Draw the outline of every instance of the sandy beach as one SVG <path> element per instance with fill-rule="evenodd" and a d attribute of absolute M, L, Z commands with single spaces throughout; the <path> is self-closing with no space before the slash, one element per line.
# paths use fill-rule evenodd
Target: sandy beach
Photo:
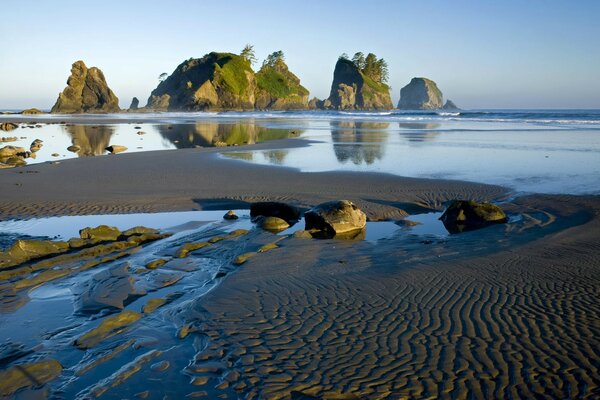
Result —
<path fill-rule="evenodd" d="M 274 241 L 273 234 L 254 229 L 244 240 L 196 252 L 196 258 L 220 260 L 222 278 L 208 294 L 175 304 L 160 317 L 175 324 L 162 334 L 172 335 L 162 348 L 179 336 L 180 349 L 166 358 L 172 365 L 164 379 L 180 380 L 181 387 L 165 388 L 149 384 L 147 395 L 153 398 L 161 395 L 275 399 L 523 398 L 547 396 L 555 398 L 593 398 L 599 395 L 600 375 L 600 311 L 596 296 L 600 287 L 600 198 L 596 196 L 534 195 L 516 197 L 506 188 L 465 182 L 405 178 L 387 174 L 340 172 L 304 173 L 294 169 L 255 165 L 220 157 L 222 149 L 214 148 L 122 154 L 38 164 L 1 172 L 0 185 L 5 189 L 0 200 L 0 216 L 4 219 L 68 215 L 242 209 L 257 201 L 282 201 L 305 209 L 327 200 L 345 198 L 354 201 L 372 221 L 404 219 L 412 214 L 443 210 L 445 202 L 458 198 L 501 202 L 506 212 L 519 217 L 512 223 L 435 240 L 398 235 L 374 242 L 306 239 L 289 236 L 276 238 L 276 246 L 234 269 L 228 260 Z M 157 372 L 145 359 L 136 359 L 136 377 L 121 381 L 123 371 L 82 391 L 81 386 L 64 384 L 61 389 L 84 398 L 91 393 L 136 394 Z M 251 149 L 273 149 L 307 145 L 302 138 L 256 144 Z M 145 323 L 122 338 L 145 337 Z M 123 352 L 122 342 L 114 341 L 109 350 Z M 181 267 L 168 262 L 161 269 L 171 272 Z M 191 360 L 174 356 L 191 352 Z M 182 382 L 181 369 L 189 381 Z M 91 353 L 92 360 L 104 353 Z M 162 346 L 149 344 L 156 352 Z"/>

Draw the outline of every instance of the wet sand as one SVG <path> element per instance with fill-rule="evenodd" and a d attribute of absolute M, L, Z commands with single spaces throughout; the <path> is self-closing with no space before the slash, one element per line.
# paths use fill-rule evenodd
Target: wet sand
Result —
<path fill-rule="evenodd" d="M 443 208 L 443 203 L 449 199 L 507 200 L 503 207 L 518 218 L 517 222 L 432 240 L 398 234 L 376 243 L 277 237 L 277 247 L 249 258 L 242 266 L 233 267 L 235 257 L 273 241 L 273 234 L 253 231 L 241 240 L 219 242 L 196 251 L 197 259 L 218 259 L 225 268 L 223 281 L 205 296 L 174 304 L 158 317 L 159 326 L 144 317 L 105 353 L 86 353 L 85 362 L 103 364 L 115 373 L 104 379 L 91 373 L 81 384 L 61 377 L 61 390 L 68 394 L 104 393 L 105 397 L 134 395 L 148 389 L 147 398 L 194 396 L 234 398 L 289 399 L 313 398 L 336 399 L 462 398 L 594 398 L 600 396 L 600 197 L 529 196 L 513 199 L 505 188 L 462 182 L 412 179 L 380 174 L 348 173 L 302 173 L 292 169 L 266 167 L 218 158 L 219 149 L 185 149 L 63 161 L 59 164 L 34 165 L 0 172 L 0 214 L 2 218 L 62 215 L 240 208 L 258 200 L 279 200 L 307 207 L 326 200 L 348 197 L 364 209 L 372 220 L 404 218 L 408 214 Z M 305 144 L 300 139 L 259 144 L 251 148 L 281 148 Z M 161 377 L 178 384 L 167 388 L 153 382 Z M 161 376 L 159 363 L 169 361 L 172 367 Z M 143 339 L 152 343 L 135 350 L 134 341 Z"/>

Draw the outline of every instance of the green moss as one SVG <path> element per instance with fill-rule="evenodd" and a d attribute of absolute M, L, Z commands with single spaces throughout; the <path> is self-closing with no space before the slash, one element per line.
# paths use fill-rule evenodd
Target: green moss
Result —
<path fill-rule="evenodd" d="M 389 91 L 389 87 L 387 84 L 374 81 L 374 80 L 361 73 L 362 76 L 365 84 L 370 88 L 377 92 L 386 93 L 390 92 Z"/>
<path fill-rule="evenodd" d="M 294 96 L 302 97 L 308 95 L 308 90 L 299 84 L 297 77 L 293 76 L 287 69 L 287 66 L 284 64 L 278 68 L 267 66 L 263 67 L 256 75 L 257 84 L 260 89 L 264 90 L 274 97 L 279 98 L 288 98 Z"/>
<path fill-rule="evenodd" d="M 214 65 L 216 77 L 220 83 L 224 84 L 231 92 L 240 96 L 245 95 L 249 85 L 248 79 L 245 72 L 252 72 L 250 64 L 247 60 L 240 56 L 229 53 L 214 53 L 216 58 Z"/>

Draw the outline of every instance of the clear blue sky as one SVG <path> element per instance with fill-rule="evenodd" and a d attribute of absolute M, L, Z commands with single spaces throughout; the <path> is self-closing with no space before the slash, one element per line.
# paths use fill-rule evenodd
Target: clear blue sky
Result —
<path fill-rule="evenodd" d="M 0 108 L 51 107 L 65 84 L 72 62 L 81 58 L 87 65 L 100 67 L 125 108 L 136 95 L 144 105 L 161 72 L 171 73 L 180 62 L 190 57 L 199 57 L 212 50 L 238 52 L 247 43 L 253 44 L 260 60 L 274 50 L 283 50 L 291 70 L 297 74 L 313 96 L 328 97 L 335 62 L 341 53 L 372 52 L 388 60 L 393 102 L 398 102 L 399 91 L 413 76 L 423 76 L 435 80 L 446 97 L 467 108 L 600 108 L 600 1 L 486 1 L 323 1 L 245 1 L 231 0 L 215 2 L 183 1 L 42 1 L 2 0 L 0 32 Z"/>

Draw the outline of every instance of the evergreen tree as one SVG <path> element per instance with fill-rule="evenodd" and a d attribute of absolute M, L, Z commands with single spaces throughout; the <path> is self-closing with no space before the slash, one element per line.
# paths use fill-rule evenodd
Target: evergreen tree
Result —
<path fill-rule="evenodd" d="M 248 61 L 249 61 L 252 66 L 256 61 L 257 61 L 253 47 L 255 46 L 248 44 L 242 49 L 240 55 Z"/>
<path fill-rule="evenodd" d="M 353 56 L 352 60 L 356 67 L 362 70 L 365 68 L 365 58 L 363 53 L 362 52 L 358 52 Z"/>

